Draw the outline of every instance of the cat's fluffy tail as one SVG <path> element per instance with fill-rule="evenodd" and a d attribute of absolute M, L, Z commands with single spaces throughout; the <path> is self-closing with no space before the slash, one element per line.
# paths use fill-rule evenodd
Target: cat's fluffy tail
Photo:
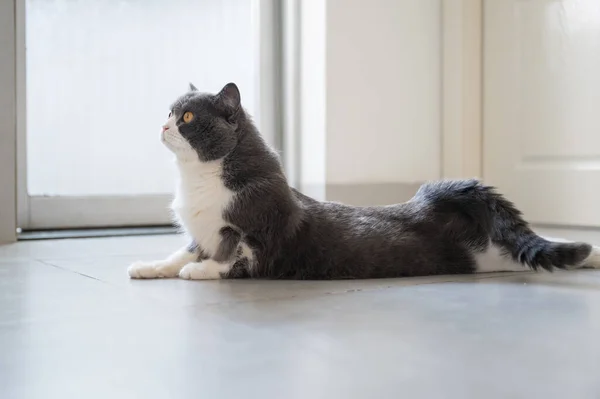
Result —
<path fill-rule="evenodd" d="M 566 269 L 571 268 L 586 267 L 595 267 L 593 263 L 594 256 L 594 252 L 593 248 L 590 244 L 578 242 L 557 242 L 548 240 L 533 233 L 528 233 L 524 232 L 522 235 L 511 237 L 507 239 L 505 234 L 501 239 L 494 241 L 507 251 L 515 261 L 526 265 L 535 270 L 542 268 L 550 271 L 554 268 Z"/>
<path fill-rule="evenodd" d="M 493 219 L 491 234 L 492 242 L 505 250 L 515 261 L 528 266 L 534 270 L 541 268 L 551 271 L 555 267 L 560 269 L 575 268 L 585 266 L 593 267 L 594 255 L 594 249 L 590 244 L 579 242 L 571 242 L 564 240 L 551 240 L 540 236 L 533 232 L 528 223 L 523 219 L 520 211 L 515 208 L 514 204 L 496 192 L 493 188 L 479 184 L 477 189 L 484 190 L 490 199 Z"/>
<path fill-rule="evenodd" d="M 448 214 L 461 215 L 465 221 L 460 228 L 462 234 L 473 226 L 478 233 L 466 238 L 466 242 L 473 242 L 475 238 L 485 235 L 486 243 L 490 241 L 501 249 L 515 261 L 536 270 L 540 268 L 551 270 L 555 268 L 568 269 L 566 268 L 589 267 L 600 268 L 600 248 L 586 243 L 544 238 L 534 233 L 514 204 L 496 192 L 493 187 L 483 185 L 477 180 L 447 180 L 424 186 L 419 190 L 418 196 L 428 199 L 435 207 L 436 211 Z"/>
<path fill-rule="evenodd" d="M 589 268 L 593 268 L 600 269 L 600 246 L 591 246 L 591 250 L 588 256 L 584 258 L 581 262 L 575 264 L 576 267 Z M 561 243 L 566 244 L 583 244 L 581 243 L 577 243 L 567 240 L 561 238 L 541 237 L 543 239 L 552 243 L 559 244 Z M 583 245 L 588 245 L 587 243 Z"/>

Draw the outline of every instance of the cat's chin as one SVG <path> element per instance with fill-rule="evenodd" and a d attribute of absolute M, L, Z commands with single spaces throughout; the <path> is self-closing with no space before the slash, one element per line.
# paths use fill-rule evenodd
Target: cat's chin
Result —
<path fill-rule="evenodd" d="M 195 163 L 199 162 L 199 160 L 198 156 L 195 152 L 178 149 L 174 150 L 170 148 L 167 147 L 171 153 L 175 156 L 175 160 L 178 162 L 182 162 L 187 163 L 191 162 Z"/>
<path fill-rule="evenodd" d="M 192 149 L 188 148 L 181 148 L 184 146 L 178 145 L 180 143 L 174 143 L 167 140 L 163 137 L 161 141 L 166 148 L 172 153 L 179 158 L 179 157 L 188 158 L 193 155 L 194 151 Z"/>
<path fill-rule="evenodd" d="M 166 143 L 163 142 L 164 145 L 167 150 L 176 156 L 178 155 L 178 151 L 171 146 L 166 144 Z"/>

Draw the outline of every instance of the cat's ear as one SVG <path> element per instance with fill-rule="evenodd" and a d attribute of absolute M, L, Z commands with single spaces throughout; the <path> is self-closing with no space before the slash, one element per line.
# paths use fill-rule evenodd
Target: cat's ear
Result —
<path fill-rule="evenodd" d="M 233 83 L 229 83 L 223 87 L 223 88 L 216 96 L 218 102 L 224 110 L 228 111 L 232 116 L 236 114 L 240 107 L 241 103 L 241 98 L 239 90 L 237 86 Z"/>
<path fill-rule="evenodd" d="M 189 90 L 192 91 L 198 91 L 198 90 L 194 84 L 190 82 L 189 85 Z"/>

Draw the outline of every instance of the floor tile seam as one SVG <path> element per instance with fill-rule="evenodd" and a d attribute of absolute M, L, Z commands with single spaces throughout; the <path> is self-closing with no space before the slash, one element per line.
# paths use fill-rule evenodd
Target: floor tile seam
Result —
<path fill-rule="evenodd" d="M 115 286 L 109 282 L 82 272 L 77 271 L 58 265 L 50 262 L 50 261 L 42 259 L 34 259 L 34 260 L 43 264 L 68 273 L 74 274 L 100 282 L 108 285 Z"/>

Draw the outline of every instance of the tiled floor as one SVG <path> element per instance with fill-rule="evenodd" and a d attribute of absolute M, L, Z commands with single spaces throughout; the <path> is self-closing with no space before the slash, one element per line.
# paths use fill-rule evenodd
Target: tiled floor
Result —
<path fill-rule="evenodd" d="M 25 242 L 0 248 L 0 398 L 115 398 L 395 398 L 600 398 L 600 271 L 545 274 L 522 273 L 386 280 L 325 282 L 233 281 L 194 282 L 177 280 L 129 281 L 124 270 L 132 260 L 162 257 L 178 246 L 180 238 L 172 236 Z M 578 238 L 589 238 L 593 234 L 581 231 Z"/>

